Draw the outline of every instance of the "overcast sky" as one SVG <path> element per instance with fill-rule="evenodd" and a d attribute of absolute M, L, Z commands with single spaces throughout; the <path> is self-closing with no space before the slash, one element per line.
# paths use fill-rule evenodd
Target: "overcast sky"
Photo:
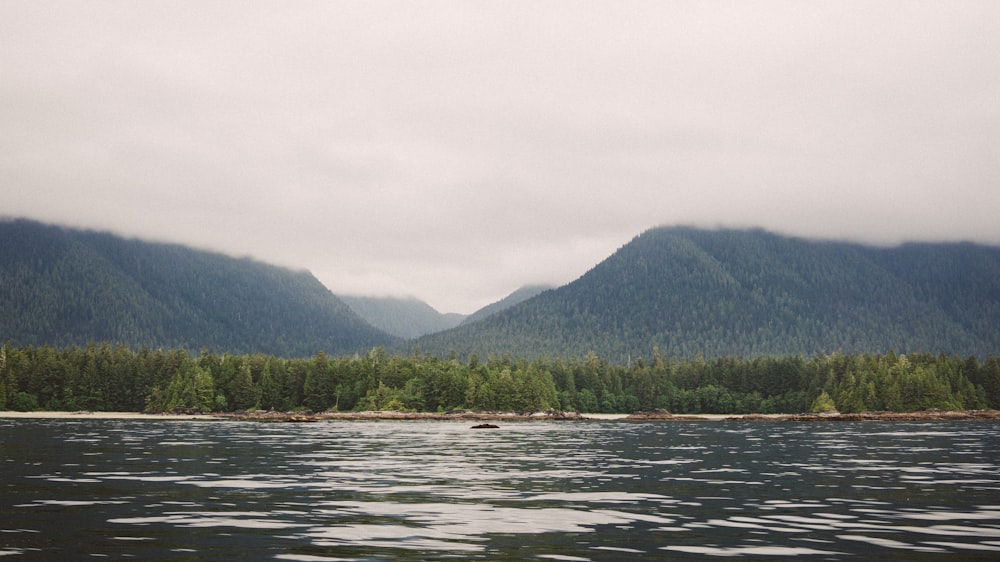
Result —
<path fill-rule="evenodd" d="M 1000 245 L 1000 1 L 707 1 L 343 2 L 84 1 L 0 0 L 0 213 L 178 243 L 310 270 L 336 293 L 414 295 L 443 312 L 471 312 L 528 283 L 569 283 L 645 229 L 660 225 L 758 226 L 783 233 L 891 244 L 906 240 L 969 240 Z"/>

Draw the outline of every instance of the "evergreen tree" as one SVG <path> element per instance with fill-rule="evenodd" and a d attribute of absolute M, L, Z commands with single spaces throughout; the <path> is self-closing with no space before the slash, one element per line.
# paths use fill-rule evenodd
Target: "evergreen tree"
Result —
<path fill-rule="evenodd" d="M 239 411 L 255 409 L 260 399 L 260 390 L 253 380 L 250 368 L 249 361 L 243 360 L 239 366 L 235 376 L 230 383 L 230 389 L 229 396 L 233 397 L 229 405 L 234 409 Z"/>
<path fill-rule="evenodd" d="M 837 410 L 836 406 L 833 400 L 827 392 L 823 391 L 816 399 L 809 410 L 814 413 L 823 413 L 836 412 Z"/>

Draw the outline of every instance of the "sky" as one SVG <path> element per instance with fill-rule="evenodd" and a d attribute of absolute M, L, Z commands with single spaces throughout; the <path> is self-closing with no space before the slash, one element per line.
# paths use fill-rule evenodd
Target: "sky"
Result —
<path fill-rule="evenodd" d="M 470 313 L 526 284 L 571 282 L 648 228 L 664 225 L 760 227 L 784 234 L 881 244 L 963 240 L 1000 245 L 1000 1 L 979 1 L 543 1 L 103 1 L 0 0 L 0 214 L 188 245 L 310 271 L 336 294 L 413 295 L 443 312 Z"/>

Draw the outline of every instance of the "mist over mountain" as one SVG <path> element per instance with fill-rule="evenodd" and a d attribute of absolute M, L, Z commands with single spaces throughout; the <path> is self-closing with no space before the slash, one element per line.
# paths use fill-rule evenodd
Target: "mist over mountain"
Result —
<path fill-rule="evenodd" d="M 105 233 L 64 228 L 24 220 L 0 221 L 0 340 L 20 345 L 84 345 L 93 340 L 144 346 L 236 353 L 262 353 L 288 357 L 309 356 L 321 351 L 330 354 L 347 354 L 393 343 L 396 339 L 366 323 L 307 271 L 297 271 L 175 245 L 131 240 Z"/>
<path fill-rule="evenodd" d="M 410 339 L 452 328 L 460 324 L 467 317 L 456 313 L 441 313 L 426 303 L 414 297 L 382 297 L 347 295 L 339 295 L 340 299 L 362 318 L 374 326 L 392 335 L 405 339 Z"/>
<path fill-rule="evenodd" d="M 760 230 L 704 230 L 679 226 L 647 230 L 575 281 L 482 320 L 412 342 L 421 350 L 439 354 L 536 356 L 582 356 L 592 351 L 609 360 L 622 362 L 654 354 L 679 358 L 805 354 L 838 351 L 849 353 L 896 351 L 985 356 L 1000 350 L 1000 248 L 966 243 L 910 244 L 889 248 L 787 237 Z"/>
<path fill-rule="evenodd" d="M 708 230 L 680 227 L 655 228 L 641 234 L 575 281 L 560 288 L 525 287 L 467 317 L 442 314 L 417 299 L 346 297 L 349 305 L 326 289 L 312 274 L 179 246 L 131 240 L 105 233 L 62 228 L 24 220 L 0 221 L 0 340 L 20 345 L 80 345 L 102 340 L 130 345 L 300 357 L 322 351 L 332 355 L 351 354 L 381 345 L 401 354 L 417 349 L 439 355 L 538 357 L 582 357 L 591 352 L 618 364 L 655 354 L 677 358 L 738 356 L 811 355 L 824 352 L 923 352 L 985 357 L 1000 349 L 1000 248 L 967 243 L 926 243 L 887 247 L 787 237 L 760 230 Z"/>

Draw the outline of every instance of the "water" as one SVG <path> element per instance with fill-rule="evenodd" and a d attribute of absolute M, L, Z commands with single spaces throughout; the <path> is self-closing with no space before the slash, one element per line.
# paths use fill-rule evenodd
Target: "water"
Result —
<path fill-rule="evenodd" d="M 802 423 L 702 422 L 632 424 L 620 422 L 531 422 L 503 424 L 499 430 L 472 430 L 463 422 L 332 422 L 284 424 L 197 421 L 0 419 L 0 554 L 16 559 L 91 559 L 95 557 L 187 560 L 248 559 L 303 561 L 407 559 L 680 560 L 720 556 L 753 559 L 1000 559 L 1000 438 L 994 423 Z"/>

